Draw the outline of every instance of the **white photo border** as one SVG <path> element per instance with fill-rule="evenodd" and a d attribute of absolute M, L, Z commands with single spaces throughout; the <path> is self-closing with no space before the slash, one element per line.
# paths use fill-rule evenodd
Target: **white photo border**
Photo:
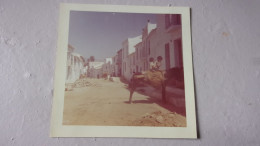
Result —
<path fill-rule="evenodd" d="M 50 136 L 53 137 L 123 137 L 146 138 L 197 138 L 196 118 L 195 101 L 194 90 L 193 67 L 192 58 L 190 26 L 190 7 L 174 7 L 140 6 L 110 5 L 77 4 L 70 4 L 62 3 L 60 6 L 60 12 L 58 32 L 58 37 L 56 57 L 56 62 L 54 87 L 53 102 Z M 114 12 L 137 13 L 167 14 L 182 14 L 182 35 L 184 74 L 185 88 L 185 101 L 186 113 L 187 127 L 153 127 L 131 126 L 95 126 L 73 125 L 62 125 L 63 116 L 64 96 L 65 83 L 67 47 L 68 43 L 69 27 L 70 11 L 82 11 L 105 12 Z"/>

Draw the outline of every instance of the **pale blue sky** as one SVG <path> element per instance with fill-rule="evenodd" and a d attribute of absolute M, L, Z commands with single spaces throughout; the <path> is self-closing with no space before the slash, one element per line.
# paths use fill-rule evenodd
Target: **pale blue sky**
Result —
<path fill-rule="evenodd" d="M 156 23 L 156 15 L 150 14 L 121 13 L 97 12 L 72 11 L 71 11 L 70 14 L 69 39 L 69 43 L 75 48 L 75 52 L 79 53 L 86 58 L 89 58 L 89 56 L 95 56 L 96 59 L 103 59 L 107 57 L 113 57 L 119 49 L 122 48 L 122 42 L 128 38 L 135 37 L 141 34 L 143 29 L 147 23 L 148 18 L 151 23 Z"/>

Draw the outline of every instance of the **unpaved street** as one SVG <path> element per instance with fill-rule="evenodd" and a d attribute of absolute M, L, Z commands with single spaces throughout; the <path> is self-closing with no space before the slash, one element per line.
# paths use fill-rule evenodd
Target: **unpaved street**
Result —
<path fill-rule="evenodd" d="M 180 113 L 178 108 L 171 105 L 166 104 L 162 104 L 161 99 L 159 98 L 150 97 L 147 95 L 135 92 L 133 96 L 133 103 L 131 104 L 128 103 L 129 97 L 129 91 L 126 84 L 122 83 L 119 79 L 112 82 L 107 80 L 101 79 L 84 79 L 85 86 L 78 86 L 74 87 L 72 91 L 65 91 L 65 99 L 64 108 L 63 125 L 94 125 L 117 126 L 175 126 L 182 127 L 186 126 L 186 119 L 185 114 Z"/>

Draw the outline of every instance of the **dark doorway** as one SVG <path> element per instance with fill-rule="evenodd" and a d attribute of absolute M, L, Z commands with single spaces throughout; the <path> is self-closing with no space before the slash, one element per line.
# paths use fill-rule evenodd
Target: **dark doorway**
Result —
<path fill-rule="evenodd" d="M 169 44 L 168 42 L 165 46 L 165 60 L 166 70 L 170 69 L 170 51 Z"/>
<path fill-rule="evenodd" d="M 174 41 L 174 51 L 175 61 L 176 67 L 183 67 L 183 59 L 182 44 L 182 40 L 180 39 L 178 39 Z"/>

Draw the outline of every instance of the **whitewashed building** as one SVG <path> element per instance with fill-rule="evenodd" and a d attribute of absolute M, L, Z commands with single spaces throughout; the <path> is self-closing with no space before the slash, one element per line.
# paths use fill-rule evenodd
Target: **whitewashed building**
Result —
<path fill-rule="evenodd" d="M 136 72 L 140 72 L 149 70 L 149 60 L 151 53 L 151 44 L 150 37 L 155 35 L 154 33 L 156 30 L 157 25 L 155 24 L 150 23 L 148 19 L 147 25 L 144 28 L 142 34 L 142 42 L 138 43 L 135 47 L 136 51 L 135 50 L 136 68 Z"/>
<path fill-rule="evenodd" d="M 118 54 L 116 54 L 113 58 L 112 56 L 112 61 L 111 70 L 112 68 L 111 76 L 115 77 L 118 76 L 119 76 L 118 69 L 119 71 L 118 63 L 117 65 L 118 58 Z"/>
<path fill-rule="evenodd" d="M 155 24 L 151 24 L 149 21 L 143 30 L 142 37 L 142 42 L 138 44 L 135 46 L 136 50 L 135 54 L 136 58 L 136 68 L 137 72 L 139 72 L 149 70 L 149 58 L 153 57 L 155 61 L 159 55 L 163 58 L 162 63 L 161 70 L 167 70 L 176 67 L 181 67 L 183 66 L 182 55 L 182 46 L 181 19 L 181 15 L 175 15 L 177 14 L 173 15 L 157 15 L 157 25 Z"/>
<path fill-rule="evenodd" d="M 88 77 L 93 78 L 101 78 L 103 75 L 103 69 L 102 69 L 104 62 L 89 62 L 88 75 Z"/>
<path fill-rule="evenodd" d="M 149 57 L 157 58 L 157 56 L 161 56 L 163 57 L 161 69 L 163 70 L 167 70 L 171 68 L 177 67 L 181 67 L 183 66 L 182 55 L 182 42 L 181 21 L 181 15 L 170 15 L 166 14 L 168 15 L 158 15 L 157 18 L 157 28 L 153 31 L 147 36 L 147 40 L 149 43 Z"/>
<path fill-rule="evenodd" d="M 80 75 L 84 73 L 84 60 L 82 56 L 81 55 L 74 52 L 75 48 L 70 45 L 68 45 L 67 58 L 67 70 L 66 83 L 73 83 L 78 79 L 80 78 Z"/>
<path fill-rule="evenodd" d="M 83 73 L 86 77 L 88 70 L 88 66 L 85 65 L 83 69 Z"/>
<path fill-rule="evenodd" d="M 122 45 L 123 49 L 122 47 L 122 75 L 125 79 L 130 80 L 131 77 L 133 73 L 131 61 L 129 55 L 134 53 L 135 52 L 135 48 L 136 44 L 140 43 L 142 40 L 142 35 L 132 38 L 129 38 L 124 41 Z M 131 56 L 133 56 L 132 54 Z"/>
<path fill-rule="evenodd" d="M 102 68 L 103 74 L 105 74 L 111 76 L 111 75 L 113 71 L 112 68 L 113 70 L 112 65 L 112 58 L 105 58 L 104 65 L 103 63 Z"/>
<path fill-rule="evenodd" d="M 136 58 L 135 53 L 137 52 L 134 52 L 128 55 L 129 63 L 130 73 L 132 73 L 136 72 Z"/>

